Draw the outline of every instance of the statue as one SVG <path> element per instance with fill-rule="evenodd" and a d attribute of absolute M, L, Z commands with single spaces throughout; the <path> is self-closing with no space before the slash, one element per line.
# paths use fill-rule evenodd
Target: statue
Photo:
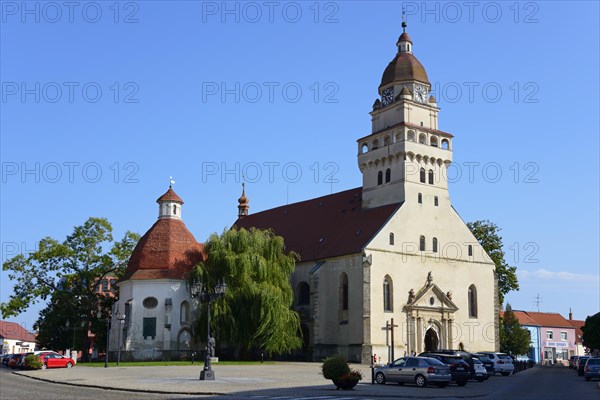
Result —
<path fill-rule="evenodd" d="M 410 304 L 415 300 L 415 296 L 414 291 L 413 289 L 410 289 L 409 294 L 408 300 L 408 304 Z"/>
<path fill-rule="evenodd" d="M 448 291 L 446 294 L 446 295 L 450 301 L 451 299 L 452 301 L 452 291 Z"/>
<path fill-rule="evenodd" d="M 215 353 L 215 345 L 216 343 L 214 338 L 212 337 L 210 337 L 208 341 L 207 348 L 208 357 L 214 357 Z"/>
<path fill-rule="evenodd" d="M 433 282 L 433 278 L 432 273 L 433 272 L 429 271 L 427 277 L 427 283 L 428 285 L 432 283 Z"/>

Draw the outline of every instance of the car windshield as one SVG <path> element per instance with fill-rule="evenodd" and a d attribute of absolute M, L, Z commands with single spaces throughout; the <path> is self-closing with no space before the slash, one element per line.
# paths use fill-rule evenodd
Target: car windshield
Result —
<path fill-rule="evenodd" d="M 445 365 L 442 362 L 436 359 L 431 358 L 427 358 L 426 361 L 431 365 Z"/>
<path fill-rule="evenodd" d="M 587 361 L 588 365 L 593 365 L 591 364 L 597 365 L 595 364 L 600 364 L 600 358 L 593 358 L 595 359 L 590 359 Z"/>
<path fill-rule="evenodd" d="M 473 360 L 474 365 L 475 364 L 482 364 L 482 363 L 479 359 L 475 358 Z"/>

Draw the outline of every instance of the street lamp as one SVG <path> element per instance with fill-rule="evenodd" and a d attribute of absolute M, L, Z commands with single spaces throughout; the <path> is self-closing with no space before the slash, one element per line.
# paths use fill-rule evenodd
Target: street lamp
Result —
<path fill-rule="evenodd" d="M 109 343 L 110 323 L 110 319 L 108 314 L 107 314 L 105 319 L 106 327 L 106 336 L 105 355 L 105 359 L 104 368 L 108 368 L 108 359 Z M 97 313 L 97 317 L 100 321 L 102 314 L 100 309 Z"/>
<path fill-rule="evenodd" d="M 201 282 L 198 281 L 191 285 L 190 289 L 192 297 L 198 299 L 201 303 L 205 302 L 207 305 L 207 341 L 205 362 L 204 367 L 200 375 L 199 380 L 214 380 L 215 378 L 214 372 L 211 367 L 211 359 L 214 354 L 215 346 L 215 339 L 211 337 L 210 328 L 210 307 L 211 303 L 224 294 L 226 290 L 226 284 L 222 281 L 217 284 L 212 292 L 210 292 L 207 286 Z"/>
<path fill-rule="evenodd" d="M 118 328 L 118 349 L 117 364 L 118 366 L 120 362 L 121 342 L 121 333 L 122 329 L 121 325 L 125 323 L 126 315 L 124 314 L 118 314 L 117 312 L 116 317 L 119 323 Z"/>

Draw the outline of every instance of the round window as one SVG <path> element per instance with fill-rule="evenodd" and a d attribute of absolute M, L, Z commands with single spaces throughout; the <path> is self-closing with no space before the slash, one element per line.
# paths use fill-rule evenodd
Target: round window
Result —
<path fill-rule="evenodd" d="M 158 300 L 154 297 L 148 297 L 143 300 L 143 306 L 146 308 L 150 309 L 155 308 L 158 304 Z"/>
<path fill-rule="evenodd" d="M 429 298 L 430 305 L 434 305 L 435 301 L 435 299 L 433 296 L 431 298 L 430 296 L 430 300 Z"/>

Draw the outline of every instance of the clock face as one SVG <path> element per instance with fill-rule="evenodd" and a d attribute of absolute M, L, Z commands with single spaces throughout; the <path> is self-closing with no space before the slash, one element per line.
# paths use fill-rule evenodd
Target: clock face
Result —
<path fill-rule="evenodd" d="M 425 87 L 421 85 L 416 85 L 415 88 L 415 97 L 416 101 L 423 103 L 426 103 L 427 99 L 426 100 L 427 95 L 427 91 Z"/>
<path fill-rule="evenodd" d="M 382 93 L 382 103 L 385 107 L 386 106 L 390 104 L 394 101 L 394 91 L 393 87 L 385 89 Z"/>

